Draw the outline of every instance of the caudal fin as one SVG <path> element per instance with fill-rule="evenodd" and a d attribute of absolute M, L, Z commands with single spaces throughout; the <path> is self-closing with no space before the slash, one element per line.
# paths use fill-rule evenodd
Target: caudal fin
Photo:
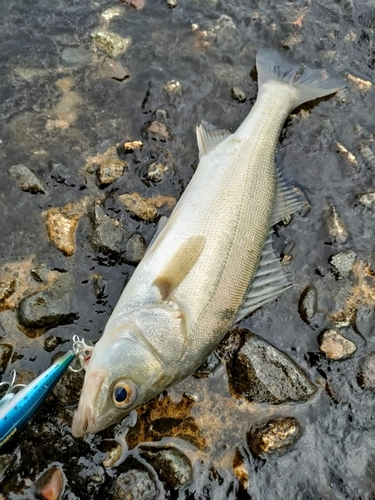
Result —
<path fill-rule="evenodd" d="M 279 53 L 275 50 L 269 49 L 262 49 L 257 52 L 256 63 L 257 68 L 259 88 L 267 82 L 275 81 L 282 82 L 293 87 L 297 91 L 295 94 L 295 107 L 307 101 L 328 95 L 346 87 L 345 82 L 328 74 L 324 69 L 318 70 L 313 70 L 299 64 L 295 63 Z"/>

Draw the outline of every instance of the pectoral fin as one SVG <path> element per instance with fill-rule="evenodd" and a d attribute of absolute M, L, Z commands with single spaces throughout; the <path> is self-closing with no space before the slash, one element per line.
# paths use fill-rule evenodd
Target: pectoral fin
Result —
<path fill-rule="evenodd" d="M 205 244 L 206 238 L 198 235 L 188 238 L 180 247 L 172 258 L 167 264 L 159 276 L 154 280 L 153 284 L 159 288 L 163 300 L 167 300 L 168 297 L 177 286 L 181 283 L 191 270 L 198 260 L 204 248 Z"/>
<path fill-rule="evenodd" d="M 196 131 L 199 153 L 199 158 L 211 151 L 214 147 L 225 139 L 231 134 L 229 130 L 225 129 L 219 129 L 205 121 L 202 121 L 199 126 L 196 127 Z"/>

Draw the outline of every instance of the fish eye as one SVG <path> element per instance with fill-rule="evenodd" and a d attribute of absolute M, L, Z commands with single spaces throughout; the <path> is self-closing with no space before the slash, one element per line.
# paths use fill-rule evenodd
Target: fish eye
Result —
<path fill-rule="evenodd" d="M 113 389 L 112 394 L 112 400 L 114 405 L 119 409 L 125 409 L 133 404 L 138 394 L 138 390 L 134 383 L 129 380 L 121 380 L 116 383 Z"/>

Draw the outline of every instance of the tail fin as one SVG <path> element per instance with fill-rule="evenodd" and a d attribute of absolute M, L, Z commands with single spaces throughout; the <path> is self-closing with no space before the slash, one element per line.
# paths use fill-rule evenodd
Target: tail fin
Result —
<path fill-rule="evenodd" d="M 340 79 L 330 76 L 324 69 L 320 70 L 313 70 L 301 65 L 296 64 L 276 51 L 271 49 L 260 49 L 257 54 L 256 61 L 258 76 L 259 87 L 269 81 L 277 81 L 282 82 L 293 87 L 297 90 L 295 102 L 295 107 L 307 101 L 328 95 L 346 87 L 345 82 Z"/>

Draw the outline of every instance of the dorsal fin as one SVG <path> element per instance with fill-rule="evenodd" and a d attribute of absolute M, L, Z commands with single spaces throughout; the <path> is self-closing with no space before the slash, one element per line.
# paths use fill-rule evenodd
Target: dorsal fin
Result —
<path fill-rule="evenodd" d="M 163 269 L 159 276 L 154 280 L 153 284 L 159 288 L 163 300 L 167 300 L 168 297 L 173 291 L 183 280 L 191 270 L 199 258 L 204 248 L 206 240 L 204 236 L 196 235 L 198 236 L 192 236 L 183 243 L 168 263 Z"/>
<path fill-rule="evenodd" d="M 272 217 L 271 225 L 275 224 L 302 208 L 303 205 L 306 204 L 306 200 L 302 192 L 295 186 L 285 182 L 278 167 L 277 169 L 277 189 L 276 200 Z"/>
<path fill-rule="evenodd" d="M 199 153 L 199 158 L 211 151 L 214 147 L 225 139 L 231 134 L 229 130 L 225 129 L 219 129 L 205 121 L 201 121 L 200 125 L 196 127 L 196 131 Z"/>

